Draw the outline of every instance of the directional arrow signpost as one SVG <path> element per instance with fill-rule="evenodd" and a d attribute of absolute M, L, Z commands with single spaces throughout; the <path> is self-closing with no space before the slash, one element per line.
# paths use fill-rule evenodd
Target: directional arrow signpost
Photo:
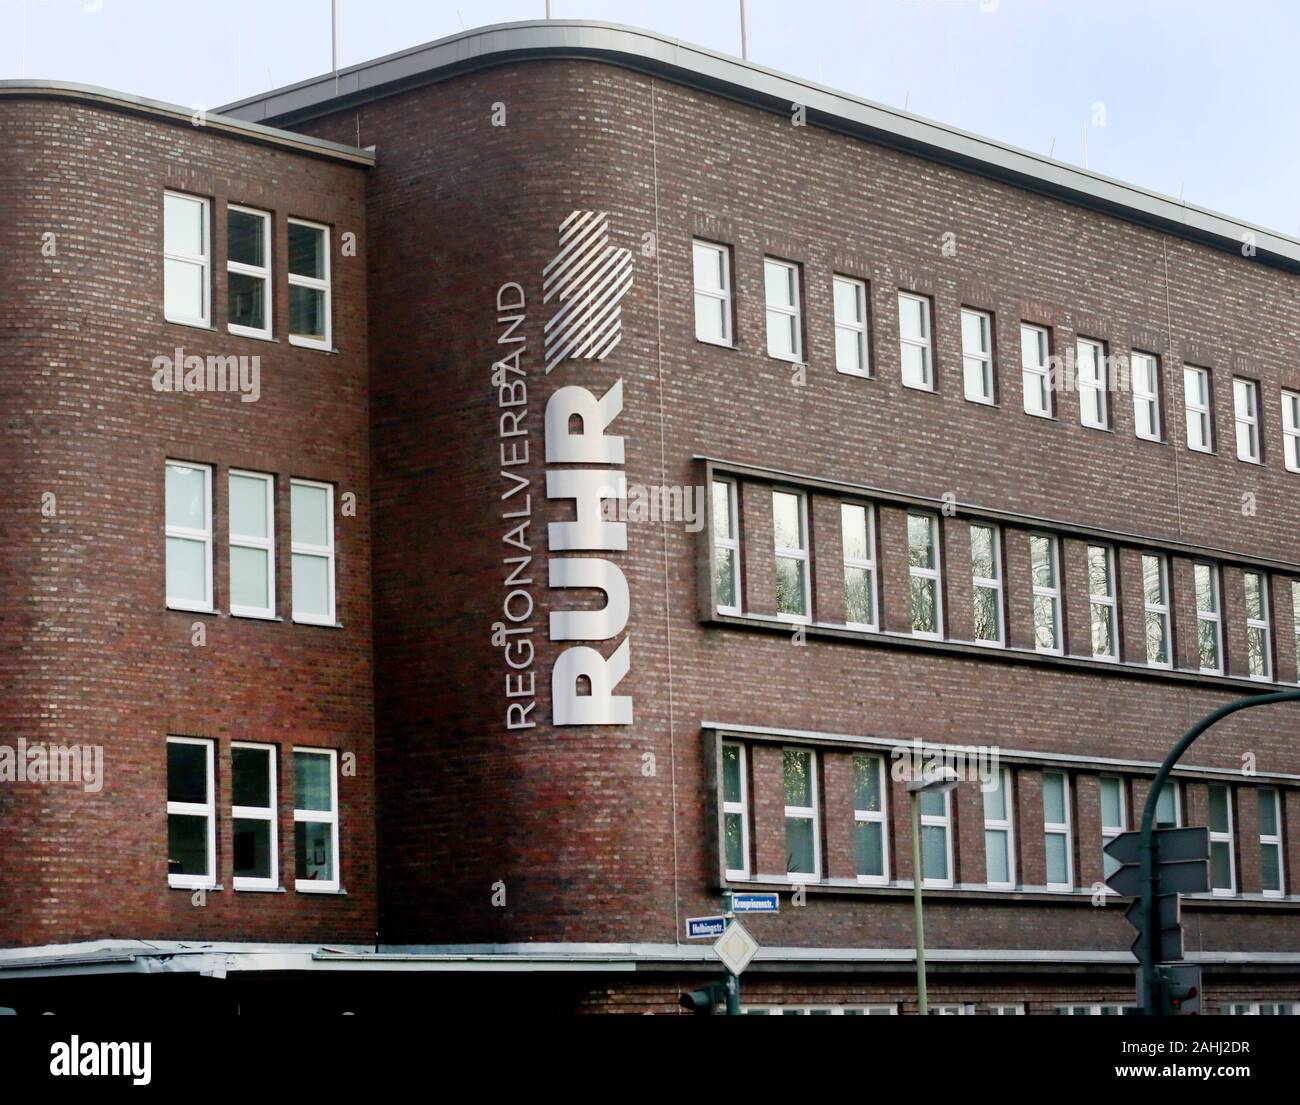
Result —
<path fill-rule="evenodd" d="M 1202 893 L 1209 889 L 1208 859 L 1209 855 L 1208 829 L 1203 827 L 1154 830 L 1153 835 L 1156 849 L 1155 856 L 1161 894 Z M 1134 831 L 1121 834 L 1107 843 L 1104 848 L 1106 854 L 1122 865 L 1106 879 L 1107 885 L 1116 893 L 1125 897 L 1138 897 L 1141 893 L 1141 857 L 1140 852 L 1141 832 Z"/>

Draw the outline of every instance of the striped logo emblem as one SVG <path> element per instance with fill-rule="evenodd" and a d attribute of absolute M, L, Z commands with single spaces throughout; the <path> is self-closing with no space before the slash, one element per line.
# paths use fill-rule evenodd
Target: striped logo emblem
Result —
<path fill-rule="evenodd" d="M 632 284 L 632 251 L 610 246 L 607 216 L 605 212 L 573 211 L 559 227 L 559 252 L 543 269 L 543 303 L 557 301 L 562 305 L 545 325 L 545 353 L 547 374 L 565 359 L 603 360 L 621 341 L 621 301 Z"/>

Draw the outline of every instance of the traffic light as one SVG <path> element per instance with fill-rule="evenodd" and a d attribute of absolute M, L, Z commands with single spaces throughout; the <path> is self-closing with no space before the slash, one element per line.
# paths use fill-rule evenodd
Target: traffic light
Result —
<path fill-rule="evenodd" d="M 712 1015 L 719 1012 L 725 1013 L 727 999 L 726 986 L 722 983 L 713 982 L 707 984 L 700 989 L 681 994 L 679 1000 L 683 1007 L 698 1015 Z"/>
<path fill-rule="evenodd" d="M 1158 967 L 1157 974 L 1159 993 L 1160 1011 L 1162 1015 L 1198 1015 L 1201 1011 L 1201 967 L 1183 963 Z"/>

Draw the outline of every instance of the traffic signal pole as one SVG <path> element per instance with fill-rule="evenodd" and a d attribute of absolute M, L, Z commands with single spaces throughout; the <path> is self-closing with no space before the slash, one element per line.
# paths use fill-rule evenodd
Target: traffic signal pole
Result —
<path fill-rule="evenodd" d="M 1140 872 L 1142 929 L 1146 943 L 1142 966 L 1144 1012 L 1148 1015 L 1158 1015 L 1160 1008 L 1158 989 L 1159 935 L 1155 914 L 1156 900 L 1159 894 L 1159 879 L 1154 832 L 1155 815 L 1160 794 L 1170 773 L 1187 749 L 1207 730 L 1219 721 L 1233 713 L 1246 708 L 1290 701 L 1300 701 L 1300 691 L 1283 691 L 1248 697 L 1231 702 L 1203 718 L 1183 735 L 1168 754 L 1157 773 L 1147 797 L 1142 816 L 1139 853 L 1141 868 Z"/>

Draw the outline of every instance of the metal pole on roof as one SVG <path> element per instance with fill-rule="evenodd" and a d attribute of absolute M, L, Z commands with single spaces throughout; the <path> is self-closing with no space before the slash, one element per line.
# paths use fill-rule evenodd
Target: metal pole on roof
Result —
<path fill-rule="evenodd" d="M 331 14 L 332 26 L 331 30 L 332 52 L 332 69 L 334 76 L 336 96 L 339 89 L 339 50 L 338 39 L 339 23 L 338 0 L 331 0 Z"/>
<path fill-rule="evenodd" d="M 741 44 L 742 59 L 746 61 L 748 57 L 747 42 L 746 5 L 745 0 L 739 0 L 740 14 L 740 22 Z"/>

